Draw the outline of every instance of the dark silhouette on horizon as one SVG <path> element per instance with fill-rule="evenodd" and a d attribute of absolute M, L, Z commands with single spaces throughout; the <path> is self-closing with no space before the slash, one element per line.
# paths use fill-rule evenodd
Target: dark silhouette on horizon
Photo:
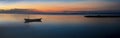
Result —
<path fill-rule="evenodd" d="M 116 17 L 115 18 L 117 17 L 120 18 L 120 16 L 116 16 L 110 15 L 111 16 L 107 15 L 106 16 L 98 15 L 94 15 L 90 16 L 92 15 L 88 15 L 83 17 L 89 17 L 100 18 L 105 18 L 103 17 L 107 18 L 105 17 L 110 18 Z"/>

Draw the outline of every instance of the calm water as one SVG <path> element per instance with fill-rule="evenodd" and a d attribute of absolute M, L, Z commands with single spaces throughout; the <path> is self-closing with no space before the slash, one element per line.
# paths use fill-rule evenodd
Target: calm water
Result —
<path fill-rule="evenodd" d="M 114 37 L 112 38 L 119 37 L 120 33 L 120 18 L 87 18 L 80 15 L 30 15 L 31 20 L 33 18 L 42 18 L 42 22 L 34 22 L 27 24 L 29 23 L 24 23 L 24 17 L 25 19 L 27 15 L 17 14 L 0 14 L 0 38 L 107 38 Z"/>

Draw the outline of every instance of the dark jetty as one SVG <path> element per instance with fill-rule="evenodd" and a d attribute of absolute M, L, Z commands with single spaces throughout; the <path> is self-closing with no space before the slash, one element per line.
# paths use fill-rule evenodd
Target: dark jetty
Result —
<path fill-rule="evenodd" d="M 120 17 L 120 16 L 105 16 L 99 15 L 95 16 L 91 16 L 87 15 L 89 16 L 83 16 L 86 17 Z"/>
<path fill-rule="evenodd" d="M 25 23 L 36 22 L 42 22 L 41 19 L 43 18 L 38 18 L 40 19 L 24 19 L 25 21 Z"/>

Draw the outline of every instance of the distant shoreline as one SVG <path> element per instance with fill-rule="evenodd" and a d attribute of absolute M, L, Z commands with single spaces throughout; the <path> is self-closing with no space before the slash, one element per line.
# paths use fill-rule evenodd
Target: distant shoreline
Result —
<path fill-rule="evenodd" d="M 85 15 L 83 14 L 28 14 L 29 15 Z M 13 13 L 0 13 L 1 14 L 15 14 Z M 21 14 L 22 14 L 22 13 L 21 12 Z M 23 13 L 23 15 L 24 15 L 24 14 Z M 26 15 L 27 15 L 27 14 L 26 14 Z"/>
<path fill-rule="evenodd" d="M 28 15 L 34 15 L 32 14 L 37 15 L 84 15 L 82 16 L 89 15 L 87 16 L 92 15 L 107 15 L 110 16 L 108 15 L 116 16 L 120 16 L 120 14 L 82 14 L 80 13 L 76 14 L 78 13 L 73 14 L 61 13 L 51 13 L 53 14 L 47 13 L 29 13 Z M 26 14 L 27 15 L 27 13 L 0 13 L 1 14 Z"/>

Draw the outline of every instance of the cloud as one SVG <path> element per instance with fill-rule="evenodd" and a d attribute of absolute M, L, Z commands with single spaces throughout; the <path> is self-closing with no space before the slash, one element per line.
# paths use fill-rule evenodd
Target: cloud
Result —
<path fill-rule="evenodd" d="M 7 2 L 16 2 L 27 1 L 67 1 L 65 2 L 69 1 L 68 2 L 72 1 L 70 2 L 75 1 L 86 1 L 84 0 L 0 0 L 0 1 Z"/>
<path fill-rule="evenodd" d="M 41 2 L 70 2 L 81 1 L 79 2 L 88 1 L 99 1 L 112 2 L 120 2 L 120 0 L 0 0 L 0 2 L 10 3 L 19 2 L 24 2 L 22 1 L 27 2 L 36 2 L 34 1 Z"/>
<path fill-rule="evenodd" d="M 87 1 L 92 2 L 97 2 L 95 1 L 99 2 L 103 1 L 101 2 L 120 2 L 120 0 L 0 0 L 0 2 L 8 3 L 12 3 L 21 2 L 37 2 L 35 1 L 40 2 L 77 2 L 75 1 L 79 2 L 77 1 L 81 2 L 85 1 L 83 2 L 89 2 Z"/>

